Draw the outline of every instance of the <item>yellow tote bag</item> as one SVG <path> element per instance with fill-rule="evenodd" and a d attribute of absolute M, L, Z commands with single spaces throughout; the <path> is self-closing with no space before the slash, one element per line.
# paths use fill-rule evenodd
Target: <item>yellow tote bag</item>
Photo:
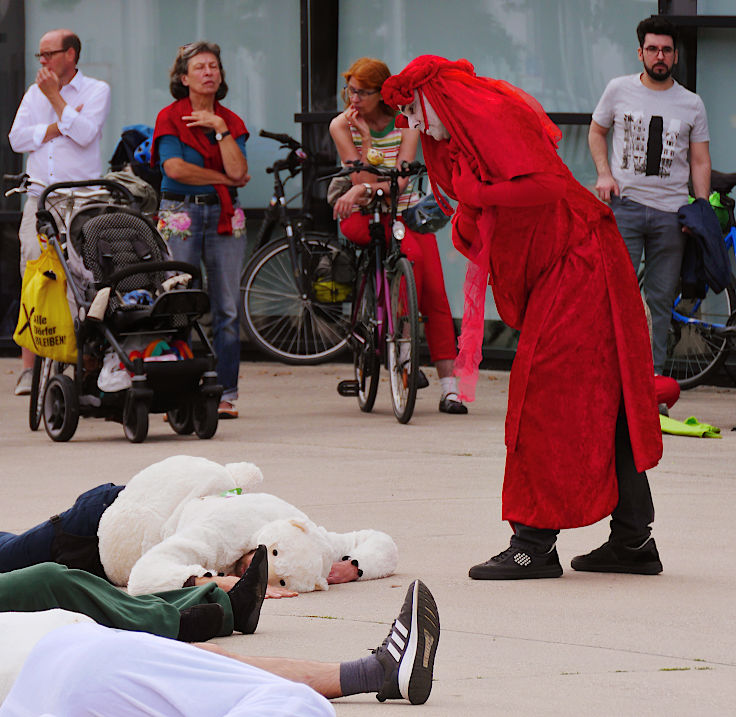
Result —
<path fill-rule="evenodd" d="M 75 363 L 77 359 L 77 349 L 73 321 L 66 297 L 66 281 L 62 266 L 53 248 L 46 246 L 38 259 L 27 262 L 21 290 L 21 303 L 18 323 L 13 338 L 17 345 L 27 348 L 37 355 L 66 363 Z"/>

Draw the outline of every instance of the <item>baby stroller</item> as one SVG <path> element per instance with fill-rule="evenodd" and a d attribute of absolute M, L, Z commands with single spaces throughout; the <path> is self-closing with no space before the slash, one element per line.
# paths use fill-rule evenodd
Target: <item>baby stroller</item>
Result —
<path fill-rule="evenodd" d="M 46 359 L 36 361 L 30 410 L 31 428 L 35 411 L 42 412 L 46 431 L 53 441 L 67 441 L 74 435 L 80 417 L 99 417 L 123 423 L 126 438 L 135 444 L 146 439 L 150 413 L 166 413 L 169 425 L 176 433 L 211 438 L 217 430 L 219 402 L 222 392 L 215 373 L 216 355 L 197 319 L 209 311 L 209 298 L 203 290 L 187 288 L 192 279 L 200 279 L 199 267 L 171 260 L 168 248 L 149 219 L 138 211 L 134 197 L 126 187 L 114 181 L 97 179 L 79 182 L 61 182 L 48 186 L 38 199 L 37 229 L 57 254 L 67 280 L 67 297 L 73 318 L 78 357 L 71 377 L 63 366 Z M 93 186 L 105 189 L 108 197 L 89 199 L 70 214 L 61 236 L 51 212 L 46 208 L 49 195 L 60 190 Z M 200 343 L 191 345 L 195 334 Z"/>

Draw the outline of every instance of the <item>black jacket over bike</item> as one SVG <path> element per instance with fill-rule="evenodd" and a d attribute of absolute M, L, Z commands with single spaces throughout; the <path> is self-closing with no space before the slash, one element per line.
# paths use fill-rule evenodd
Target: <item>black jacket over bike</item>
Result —
<path fill-rule="evenodd" d="M 704 298 L 706 294 L 706 283 L 715 294 L 722 292 L 732 282 L 728 252 L 722 234 L 720 224 L 709 202 L 700 198 L 680 208 L 678 214 L 681 225 L 689 230 L 681 268 L 682 292 L 683 298 Z"/>

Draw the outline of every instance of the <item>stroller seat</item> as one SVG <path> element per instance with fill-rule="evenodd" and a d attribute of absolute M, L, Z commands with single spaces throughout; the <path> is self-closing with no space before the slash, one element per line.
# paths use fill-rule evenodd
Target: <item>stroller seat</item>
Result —
<path fill-rule="evenodd" d="M 120 211 L 115 213 L 98 215 L 84 223 L 79 235 L 79 252 L 87 269 L 91 272 L 95 291 L 110 284 L 109 278 L 115 273 L 137 264 L 161 262 L 170 259 L 168 249 L 154 228 L 140 216 Z M 119 281 L 108 305 L 108 314 L 112 314 L 117 310 L 138 310 L 140 306 L 123 304 L 121 296 L 130 291 L 145 290 L 154 295 L 160 290 L 165 277 L 165 270 L 160 270 L 129 274 Z"/>
<path fill-rule="evenodd" d="M 174 291 L 164 291 L 162 285 L 167 276 L 173 272 L 165 266 L 171 259 L 168 248 L 152 225 L 138 215 L 122 212 L 94 217 L 85 223 L 80 234 L 80 247 L 85 266 L 92 272 L 94 292 L 105 286 L 111 286 L 112 290 L 106 313 L 114 328 L 122 331 L 164 328 L 180 328 L 209 311 L 209 298 L 205 292 L 197 289 L 178 289 Z M 151 306 L 125 302 L 123 298 L 127 293 L 142 290 L 156 298 Z M 152 265 L 150 270 L 146 268 L 146 264 Z"/>

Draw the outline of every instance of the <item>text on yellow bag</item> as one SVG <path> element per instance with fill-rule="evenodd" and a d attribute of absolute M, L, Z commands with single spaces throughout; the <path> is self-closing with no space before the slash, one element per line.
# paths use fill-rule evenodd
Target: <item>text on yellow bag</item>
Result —
<path fill-rule="evenodd" d="M 28 261 L 22 283 L 19 319 L 13 338 L 17 344 L 30 350 L 35 354 L 65 363 L 75 363 L 77 359 L 77 349 L 73 321 L 66 297 L 66 280 L 60 260 L 52 247 L 46 247 L 38 259 Z"/>

